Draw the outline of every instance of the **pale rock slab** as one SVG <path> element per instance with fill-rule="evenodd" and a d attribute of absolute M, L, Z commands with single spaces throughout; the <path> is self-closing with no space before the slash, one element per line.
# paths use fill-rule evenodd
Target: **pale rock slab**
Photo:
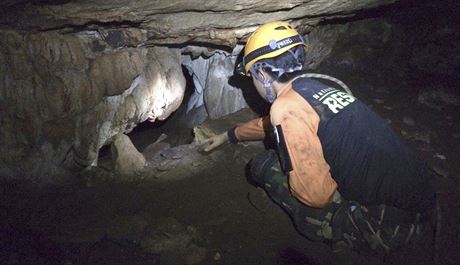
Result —
<path fill-rule="evenodd" d="M 133 144 L 128 136 L 120 133 L 116 136 L 114 141 L 111 146 L 112 158 L 114 166 L 114 170 L 122 175 L 127 176 L 135 175 L 139 174 L 143 170 L 146 163 L 145 157 L 137 150 Z"/>

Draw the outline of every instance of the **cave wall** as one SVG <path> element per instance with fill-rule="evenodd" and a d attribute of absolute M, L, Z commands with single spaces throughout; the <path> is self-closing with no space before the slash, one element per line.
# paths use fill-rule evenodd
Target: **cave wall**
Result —
<path fill-rule="evenodd" d="M 10 30 L 0 32 L 0 61 L 3 68 L 0 85 L 2 113 L 1 118 L 1 176 L 28 176 L 33 179 L 48 178 L 54 183 L 68 173 L 63 168 L 78 170 L 96 164 L 99 148 L 110 142 L 117 133 L 131 131 L 137 124 L 146 120 L 164 119 L 180 105 L 186 87 L 180 64 L 180 50 L 163 47 L 153 47 L 114 49 L 107 45 L 97 32 L 86 31 L 75 34 L 60 34 L 56 32 L 30 33 Z"/>
<path fill-rule="evenodd" d="M 321 56 L 323 60 L 313 66 L 323 68 L 333 68 L 373 76 L 385 76 L 396 77 L 406 81 L 417 80 L 436 83 L 440 85 L 449 86 L 458 92 L 457 84 L 460 79 L 460 51 L 457 47 L 460 40 L 460 33 L 456 30 L 458 26 L 460 7 L 456 1 L 445 0 L 442 5 L 432 1 L 423 0 L 421 1 L 402 1 L 395 4 L 377 9 L 363 11 L 351 19 L 336 19 L 315 27 L 309 35 L 319 35 L 315 38 L 320 41 L 313 44 L 321 49 L 328 51 L 328 56 Z"/>
<path fill-rule="evenodd" d="M 195 91 L 188 103 L 187 111 L 204 106 L 208 117 L 214 119 L 233 113 L 243 108 L 248 107 L 241 88 L 231 84 L 229 81 L 234 74 L 235 63 L 243 49 L 243 45 L 237 45 L 231 52 L 220 50 L 215 50 L 211 52 L 206 48 L 192 47 L 183 48 L 182 64 L 186 67 L 193 79 Z"/>

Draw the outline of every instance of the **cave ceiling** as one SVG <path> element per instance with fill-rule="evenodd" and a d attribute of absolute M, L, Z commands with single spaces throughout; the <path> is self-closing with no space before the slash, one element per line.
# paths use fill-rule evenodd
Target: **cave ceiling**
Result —
<path fill-rule="evenodd" d="M 97 29 L 120 28 L 136 33 L 139 42 L 135 45 L 162 44 L 174 44 L 190 42 L 232 46 L 243 39 L 259 25 L 272 20 L 287 20 L 294 24 L 301 31 L 308 31 L 308 26 L 314 26 L 324 20 L 336 18 L 353 16 L 357 11 L 392 3 L 397 0 L 356 0 L 352 1 L 336 0 L 294 0 L 290 1 L 258 0 L 215 1 L 189 0 L 177 0 L 161 1 L 139 0 L 135 1 L 123 0 L 82 0 L 78 1 L 60 0 L 8 0 L 0 3 L 4 14 L 0 15 L 0 27 L 32 31 L 44 31 L 57 30 L 65 32 L 89 29 Z"/>

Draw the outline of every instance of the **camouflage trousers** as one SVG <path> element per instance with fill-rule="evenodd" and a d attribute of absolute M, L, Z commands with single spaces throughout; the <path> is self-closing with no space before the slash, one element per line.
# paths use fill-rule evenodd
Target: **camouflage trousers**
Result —
<path fill-rule="evenodd" d="M 371 206 L 367 207 L 356 202 L 346 200 L 336 191 L 330 204 L 323 208 L 311 208 L 300 202 L 292 196 L 289 190 L 287 176 L 282 172 L 278 161 L 272 159 L 267 168 L 258 172 L 253 172 L 255 167 L 251 167 L 252 181 L 265 190 L 273 201 L 284 209 L 291 218 L 298 232 L 309 239 L 316 241 L 322 241 L 331 245 L 334 251 L 349 249 L 374 253 L 375 252 L 385 254 L 407 244 L 421 233 L 420 214 L 407 212 L 397 208 L 384 205 Z M 254 159 L 252 163 L 266 159 L 266 152 Z"/>

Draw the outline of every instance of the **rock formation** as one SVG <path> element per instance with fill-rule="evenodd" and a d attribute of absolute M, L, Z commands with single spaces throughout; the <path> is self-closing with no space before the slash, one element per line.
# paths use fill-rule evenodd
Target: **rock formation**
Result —
<path fill-rule="evenodd" d="M 114 170 L 120 175 L 135 175 L 141 172 L 144 168 L 146 161 L 145 157 L 140 153 L 132 143 L 130 139 L 127 135 L 121 133 L 116 135 L 114 140 L 111 146 L 112 158 L 114 162 Z"/>

